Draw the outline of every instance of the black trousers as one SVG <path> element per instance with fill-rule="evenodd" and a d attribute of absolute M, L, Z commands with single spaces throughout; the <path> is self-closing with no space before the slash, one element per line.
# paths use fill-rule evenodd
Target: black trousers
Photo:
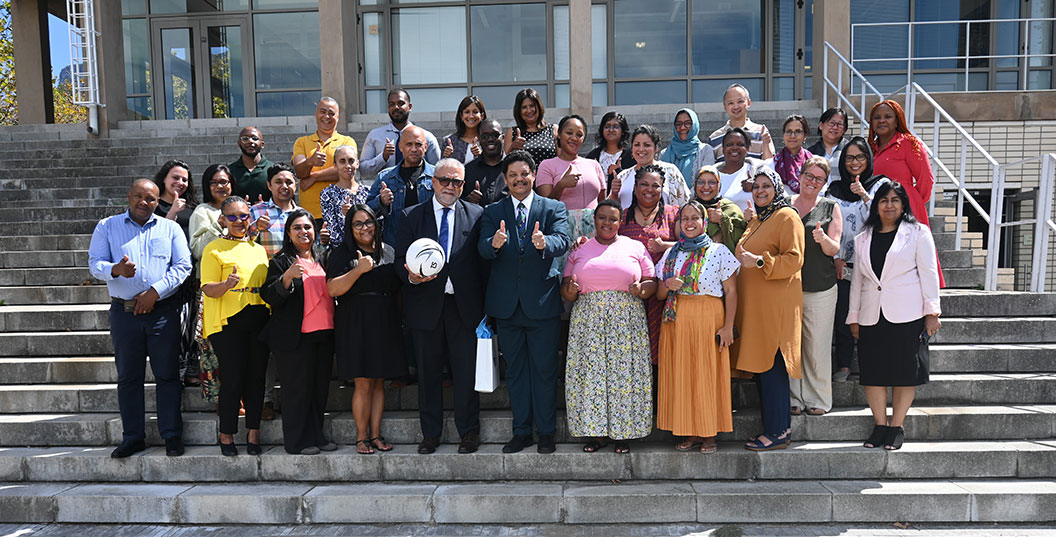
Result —
<path fill-rule="evenodd" d="M 212 334 L 208 338 L 219 361 L 220 387 L 219 401 L 220 421 L 220 434 L 236 434 L 238 430 L 238 420 L 240 404 L 245 406 L 245 425 L 247 429 L 259 429 L 260 425 L 268 354 L 268 346 L 258 338 L 268 318 L 268 309 L 262 305 L 250 305 L 228 319 L 228 323 L 221 332 Z"/>
<path fill-rule="evenodd" d="M 325 445 L 327 441 L 323 433 L 324 416 L 328 396 L 331 369 L 334 357 L 334 330 L 322 330 L 301 335 L 298 347 L 290 351 L 273 350 L 282 380 L 282 415 L 283 443 L 287 453 L 296 454 L 308 447 Z"/>
<path fill-rule="evenodd" d="M 118 399 L 123 429 L 123 440 L 134 441 L 143 440 L 145 436 L 145 413 L 144 392 L 145 370 L 148 354 L 155 379 L 158 425 L 160 436 L 165 439 L 181 437 L 183 428 L 181 410 L 182 380 L 179 375 L 180 324 L 179 305 L 175 300 L 158 301 L 151 313 L 136 315 L 125 311 L 122 304 L 112 303 L 109 315 L 111 333 L 118 376 Z"/>
<path fill-rule="evenodd" d="M 460 437 L 471 432 L 479 432 L 479 395 L 475 390 L 476 335 L 473 328 L 468 328 L 459 314 L 454 295 L 445 295 L 443 309 L 437 326 L 430 330 L 411 329 L 418 376 L 419 417 L 423 438 L 441 438 L 443 429 L 443 399 L 442 376 L 445 362 L 451 372 L 454 396 L 455 422 Z"/>
<path fill-rule="evenodd" d="M 837 280 L 837 290 L 838 290 L 834 331 L 836 354 L 836 360 L 838 368 L 850 368 L 853 358 L 854 349 L 856 344 L 846 320 L 849 309 L 849 299 L 851 282 L 847 280 Z"/>

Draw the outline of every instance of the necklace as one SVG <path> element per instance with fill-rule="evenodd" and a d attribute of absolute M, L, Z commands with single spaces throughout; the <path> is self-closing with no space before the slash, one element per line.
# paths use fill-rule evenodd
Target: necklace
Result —
<path fill-rule="evenodd" d="M 659 209 L 659 203 L 649 212 L 651 213 L 647 214 L 642 210 L 640 206 L 636 206 L 636 220 L 640 215 L 640 220 L 639 225 L 646 226 L 654 222 L 658 215 Z"/>

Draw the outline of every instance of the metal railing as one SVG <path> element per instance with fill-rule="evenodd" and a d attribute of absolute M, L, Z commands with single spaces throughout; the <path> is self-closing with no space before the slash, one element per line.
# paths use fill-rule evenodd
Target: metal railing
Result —
<path fill-rule="evenodd" d="M 937 21 L 859 23 L 851 25 L 851 66 L 866 63 L 905 62 L 906 68 L 906 85 L 912 84 L 914 75 L 914 61 L 931 61 L 954 60 L 963 63 L 964 83 L 963 92 L 974 91 L 969 88 L 970 63 L 975 60 L 1018 59 L 1020 75 L 1019 91 L 1028 89 L 1028 77 L 1031 67 L 1044 67 L 1045 62 L 1034 63 L 1032 59 L 1049 59 L 1056 58 L 1056 53 L 1030 53 L 1030 40 L 1031 26 L 1038 23 L 1051 25 L 1056 22 L 1056 18 L 1015 18 L 1011 19 L 1001 19 Z M 878 27 L 895 28 L 904 28 L 907 35 L 907 56 L 886 58 L 858 57 L 855 53 L 855 36 L 859 29 L 874 28 Z M 994 28 L 1000 28 L 1016 23 L 1023 37 L 1020 54 L 993 54 L 979 55 L 970 53 L 972 26 L 995 24 Z M 916 56 L 914 49 L 916 31 L 918 27 L 935 27 L 944 25 L 965 26 L 963 47 L 958 43 L 959 48 L 966 52 L 958 55 L 924 55 Z M 989 38 L 985 46 L 989 49 Z M 982 35 L 977 28 L 976 35 Z"/>
<path fill-rule="evenodd" d="M 69 25 L 72 103 L 87 107 L 89 119 L 88 128 L 89 132 L 98 132 L 98 109 L 101 105 L 99 90 L 97 39 L 99 34 L 96 30 L 94 4 L 94 0 L 67 0 L 67 21 Z"/>
<path fill-rule="evenodd" d="M 842 55 L 829 42 L 825 42 L 823 53 L 823 109 L 828 109 L 829 89 L 835 92 L 839 103 L 846 105 L 857 119 L 864 137 L 868 130 L 866 105 L 870 99 L 882 100 L 905 93 L 906 115 L 909 129 L 923 144 L 936 169 L 936 187 L 942 179 L 952 184 L 956 190 L 955 250 L 961 250 L 964 223 L 963 210 L 965 201 L 987 225 L 987 247 L 984 290 L 996 290 L 1000 255 L 1001 232 L 1003 228 L 1025 225 L 1034 225 L 1034 247 L 1032 253 L 1030 291 L 1036 292 L 1044 291 L 1048 252 L 1048 239 L 1050 231 L 1056 231 L 1056 225 L 1053 221 L 1053 199 L 1056 182 L 1056 154 L 1050 153 L 1010 163 L 1000 163 L 924 89 L 912 81 L 889 95 L 882 94 Z M 1041 175 L 1035 198 L 1033 218 L 1009 222 L 1002 221 L 1005 195 L 1005 178 L 1009 169 L 1023 166 L 1041 160 Z M 985 210 L 967 188 L 969 152 L 984 159 L 991 169 L 991 182 L 989 210 Z M 941 134 L 944 126 L 952 128 L 958 137 L 959 151 L 959 166 L 956 174 L 940 156 Z M 918 99 L 922 99 L 933 108 L 931 140 L 930 144 L 917 132 L 915 119 Z M 859 80 L 858 93 L 849 97 L 843 93 L 844 78 Z M 830 73 L 830 57 L 836 57 L 836 81 Z M 936 196 L 933 190 L 929 205 L 929 215 L 934 214 Z"/>

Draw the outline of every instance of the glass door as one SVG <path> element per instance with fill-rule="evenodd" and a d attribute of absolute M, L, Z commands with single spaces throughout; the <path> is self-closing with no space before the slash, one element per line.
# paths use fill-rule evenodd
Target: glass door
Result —
<path fill-rule="evenodd" d="M 221 18 L 185 18 L 154 21 L 152 31 L 156 58 L 154 64 L 160 66 L 160 84 L 155 84 L 155 102 L 162 103 L 163 119 L 221 118 L 244 117 L 247 109 L 254 110 L 250 81 L 251 69 L 248 23 L 245 16 L 225 16 Z"/>

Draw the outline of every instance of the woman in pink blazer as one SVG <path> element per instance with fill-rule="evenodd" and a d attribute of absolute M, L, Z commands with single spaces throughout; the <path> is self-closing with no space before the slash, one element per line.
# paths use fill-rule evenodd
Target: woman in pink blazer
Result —
<path fill-rule="evenodd" d="M 855 250 L 858 254 L 851 285 L 847 323 L 858 342 L 860 383 L 864 388 L 875 422 L 873 433 L 864 444 L 867 448 L 883 447 L 889 450 L 899 449 L 904 441 L 903 422 L 915 396 L 915 386 L 928 383 L 929 367 L 927 356 L 918 351 L 940 327 L 939 279 L 934 242 L 929 228 L 915 220 L 905 188 L 897 183 L 886 183 L 877 190 L 863 231 L 855 239 Z M 888 386 L 892 387 L 892 414 L 888 418 L 886 403 Z"/>

